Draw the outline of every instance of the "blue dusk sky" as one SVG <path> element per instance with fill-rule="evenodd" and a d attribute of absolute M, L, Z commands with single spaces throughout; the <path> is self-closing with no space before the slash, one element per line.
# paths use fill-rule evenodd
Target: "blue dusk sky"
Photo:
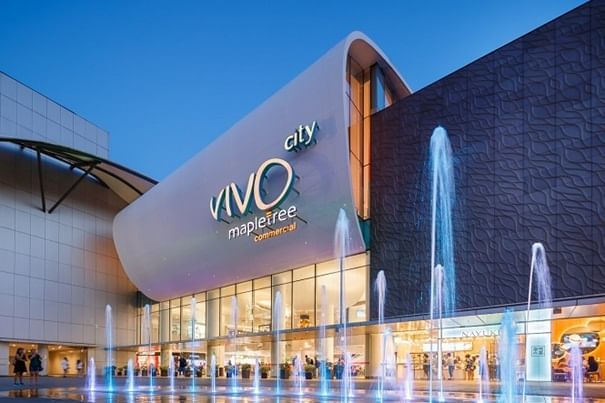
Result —
<path fill-rule="evenodd" d="M 364 32 L 381 47 L 415 92 L 429 84 L 583 3 L 575 0 L 439 1 L 319 1 L 121 1 L 115 0 L 83 1 L 1 0 L 0 5 L 0 70 L 110 131 L 110 158 L 160 181 L 306 68 L 350 32 L 356 30 Z"/>

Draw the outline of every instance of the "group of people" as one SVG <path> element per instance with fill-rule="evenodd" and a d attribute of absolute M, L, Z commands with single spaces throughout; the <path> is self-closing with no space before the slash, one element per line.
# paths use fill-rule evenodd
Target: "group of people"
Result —
<path fill-rule="evenodd" d="M 18 348 L 12 361 L 14 377 L 14 385 L 24 385 L 23 380 L 23 374 L 29 371 L 30 377 L 30 383 L 37 386 L 39 373 L 43 370 L 42 363 L 42 358 L 34 348 L 27 354 L 23 348 Z M 28 371 L 27 364 L 29 360 L 29 369 Z"/>
<path fill-rule="evenodd" d="M 44 370 L 42 365 L 43 360 L 40 354 L 34 349 L 32 349 L 27 353 L 24 348 L 18 347 L 11 363 L 13 365 L 14 381 L 14 385 L 17 386 L 24 385 L 23 380 L 23 375 L 28 372 L 30 376 L 30 384 L 36 386 L 38 383 L 40 373 Z M 63 377 L 67 376 L 70 367 L 68 358 L 64 357 L 61 361 L 60 365 L 63 372 Z M 82 375 L 84 366 L 82 360 L 77 360 L 76 365 L 76 369 L 79 376 Z"/>
<path fill-rule="evenodd" d="M 479 366 L 479 356 L 477 355 L 466 354 L 463 360 L 451 353 L 447 353 L 442 361 L 443 370 L 447 370 L 447 379 L 450 380 L 454 379 L 454 372 L 457 367 L 463 370 L 464 380 L 472 381 L 475 377 L 475 372 L 479 369 L 479 376 L 484 375 L 480 372 L 486 368 Z M 429 379 L 432 360 L 434 371 L 437 366 L 435 363 L 436 357 L 435 355 L 431 361 L 429 354 L 423 353 L 422 365 L 425 378 Z M 492 364 L 493 365 L 497 366 L 497 362 Z"/>
<path fill-rule="evenodd" d="M 573 363 L 568 362 L 567 358 L 562 356 L 558 361 L 553 367 L 553 378 L 555 381 L 558 376 L 562 376 L 563 380 L 567 381 L 571 378 L 572 370 Z M 584 357 L 582 359 L 582 366 L 583 376 L 586 380 L 590 380 L 590 376 L 594 374 L 600 381 L 599 367 L 599 363 L 594 356 L 589 356 L 588 358 Z"/>

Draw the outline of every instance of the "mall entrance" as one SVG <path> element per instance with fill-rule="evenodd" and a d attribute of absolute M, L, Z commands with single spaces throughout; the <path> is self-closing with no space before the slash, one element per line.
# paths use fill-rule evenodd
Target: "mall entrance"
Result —
<path fill-rule="evenodd" d="M 9 360 L 9 374 L 13 375 L 12 357 L 14 357 L 18 349 L 22 347 L 25 351 L 25 355 L 29 357 L 34 350 L 38 352 L 42 358 L 43 362 L 43 370 L 40 375 L 59 376 L 63 376 L 63 370 L 61 365 L 61 361 L 66 358 L 69 366 L 67 372 L 67 376 L 76 376 L 85 374 L 88 360 L 88 347 L 80 346 L 52 345 L 12 342 L 9 346 L 9 356 L 12 360 Z M 79 375 L 78 371 L 78 362 L 81 362 L 82 368 Z M 29 362 L 26 366 L 29 367 Z"/>

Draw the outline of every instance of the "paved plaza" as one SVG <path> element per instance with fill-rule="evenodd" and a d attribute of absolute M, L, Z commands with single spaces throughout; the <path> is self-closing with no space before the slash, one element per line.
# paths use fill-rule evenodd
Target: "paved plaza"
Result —
<path fill-rule="evenodd" d="M 116 392 L 110 394 L 103 391 L 101 385 L 95 393 L 90 393 L 86 388 L 86 379 L 75 377 L 41 377 L 37 388 L 33 387 L 26 377 L 23 386 L 14 386 L 12 377 L 0 377 L 0 401 L 8 401 L 26 399 L 30 401 L 69 400 L 103 402 L 165 401 L 226 402 L 236 402 L 240 401 L 263 402 L 278 401 L 283 402 L 340 401 L 339 384 L 336 380 L 331 382 L 332 394 L 322 399 L 313 392 L 320 388 L 317 380 L 306 381 L 303 396 L 297 395 L 295 380 L 282 381 L 282 393 L 280 397 L 253 394 L 251 381 L 238 379 L 238 384 L 242 391 L 236 394 L 230 392 L 230 380 L 223 378 L 216 380 L 217 392 L 214 396 L 208 393 L 211 381 L 205 377 L 196 379 L 196 394 L 191 393 L 191 378 L 176 378 L 174 390 L 169 391 L 169 378 L 154 378 L 154 393 L 149 393 L 147 377 L 137 377 L 134 382 L 139 386 L 134 393 L 125 392 L 126 377 L 115 377 Z M 528 386 L 528 402 L 569 402 L 570 384 L 555 382 L 530 382 Z M 476 382 L 468 381 L 449 381 L 444 384 L 446 401 L 467 402 L 475 402 L 478 398 Z M 375 401 L 373 391 L 377 385 L 373 380 L 355 380 L 356 398 L 352 401 Z M 605 383 L 590 383 L 584 385 L 584 402 L 605 402 Z M 417 381 L 414 385 L 416 393 L 414 401 L 427 401 L 428 381 Z M 262 390 L 275 390 L 276 380 L 261 380 Z M 396 401 L 403 394 L 392 392 L 385 400 Z M 497 391 L 498 383 L 490 383 L 490 390 Z M 97 384 L 102 385 L 104 380 L 98 377 Z M 490 395 L 486 401 L 494 401 L 494 395 Z"/>

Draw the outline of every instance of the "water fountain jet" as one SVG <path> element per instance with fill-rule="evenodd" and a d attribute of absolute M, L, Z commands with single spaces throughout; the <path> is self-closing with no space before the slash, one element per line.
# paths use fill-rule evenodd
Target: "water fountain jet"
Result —
<path fill-rule="evenodd" d="M 384 384 L 386 376 L 386 364 L 385 360 L 386 356 L 386 343 L 387 331 L 383 328 L 384 324 L 384 305 L 386 293 L 386 278 L 383 270 L 380 270 L 375 281 L 375 289 L 378 296 L 378 325 L 380 330 L 381 328 L 383 333 L 380 375 L 378 378 L 378 383 L 377 398 L 382 401 L 384 390 Z"/>
<path fill-rule="evenodd" d="M 105 310 L 105 324 L 106 346 L 106 365 L 105 369 L 106 385 L 106 389 L 111 392 L 113 389 L 113 348 L 112 315 L 112 308 L 108 303 Z"/>
<path fill-rule="evenodd" d="M 174 391 L 174 377 L 175 369 L 174 367 L 175 365 L 173 357 L 171 357 L 173 356 L 169 357 L 168 373 L 169 379 L 170 391 Z"/>
<path fill-rule="evenodd" d="M 413 398 L 413 388 L 414 370 L 410 353 L 407 353 L 405 360 L 406 374 L 405 379 L 404 396 L 406 401 L 411 401 Z"/>
<path fill-rule="evenodd" d="M 439 325 L 437 343 L 437 377 L 440 389 L 439 400 L 443 399 L 443 383 L 442 358 L 441 316 L 455 311 L 456 282 L 453 241 L 453 208 L 455 189 L 452 149 L 447 132 L 443 127 L 439 126 L 433 130 L 430 141 L 431 209 L 431 260 L 430 264 L 431 276 L 430 288 L 431 292 L 431 318 L 430 325 L 431 343 L 432 347 L 433 317 L 436 308 L 439 315 Z M 433 387 L 433 359 L 430 359 L 429 395 L 432 399 Z M 437 288 L 435 275 L 437 266 L 441 267 L 441 279 L 439 279 L 439 295 L 434 295 Z M 435 297 L 439 298 L 438 306 L 435 306 Z M 431 358 L 433 353 L 431 347 Z"/>
<path fill-rule="evenodd" d="M 133 360 L 129 359 L 127 363 L 127 378 L 126 387 L 129 393 L 133 393 L 135 389 L 134 378 L 134 371 Z"/>
<path fill-rule="evenodd" d="M 210 375 L 211 379 L 211 392 L 212 394 L 216 394 L 216 355 L 213 353 L 211 357 L 210 371 L 211 371 Z"/>
<path fill-rule="evenodd" d="M 342 335 L 340 335 L 341 341 L 341 352 L 344 362 L 344 366 L 341 385 L 341 399 L 346 402 L 353 394 L 353 383 L 351 375 L 352 358 L 348 351 L 348 333 L 347 324 L 348 320 L 347 315 L 345 277 L 344 260 L 349 252 L 349 224 L 345 210 L 340 208 L 336 224 L 334 238 L 334 254 L 337 262 L 340 275 L 340 318 Z"/>
<path fill-rule="evenodd" d="M 552 290 L 550 270 L 547 262 L 545 249 L 542 243 L 537 242 L 532 245 L 532 254 L 530 266 L 530 273 L 528 289 L 528 298 L 525 319 L 525 344 L 526 372 L 524 377 L 522 397 L 525 402 L 527 377 L 527 357 L 531 356 L 530 352 L 531 346 L 528 341 L 531 337 L 529 334 L 530 314 L 532 298 L 532 293 L 534 286 L 534 277 L 536 285 L 538 308 L 544 309 L 552 307 Z M 546 379 L 552 379 L 549 372 Z"/>
<path fill-rule="evenodd" d="M 254 371 L 253 388 L 254 394 L 258 395 L 260 392 L 260 365 L 258 357 L 255 360 Z"/>
<path fill-rule="evenodd" d="M 568 364 L 571 371 L 571 391 L 570 395 L 572 403 L 579 402 L 583 402 L 583 386 L 584 370 L 583 363 L 582 352 L 578 344 L 574 343 L 571 348 L 569 352 L 569 360 Z"/>
<path fill-rule="evenodd" d="M 191 389 L 194 393 L 196 389 L 196 379 L 195 354 L 195 339 L 196 317 L 196 299 L 192 295 L 191 300 L 191 356 L 192 374 Z"/>
<path fill-rule="evenodd" d="M 484 403 L 484 396 L 487 396 L 489 393 L 489 371 L 487 355 L 487 349 L 483 345 L 480 350 L 479 363 L 479 376 L 478 380 L 479 386 L 479 394 L 478 403 Z"/>
<path fill-rule="evenodd" d="M 275 292 L 274 302 L 273 317 L 273 327 L 275 344 L 273 348 L 275 348 L 275 354 L 274 354 L 276 362 L 272 365 L 275 370 L 276 374 L 276 394 L 279 396 L 281 392 L 281 373 L 280 368 L 281 360 L 280 362 L 281 354 L 280 337 L 280 333 L 282 326 L 282 317 L 281 313 L 282 307 L 282 298 L 281 293 L 279 290 Z"/>
<path fill-rule="evenodd" d="M 89 364 L 87 370 L 87 387 L 89 392 L 94 392 L 96 389 L 96 372 L 95 361 L 93 357 L 92 356 L 89 360 Z"/>
<path fill-rule="evenodd" d="M 233 331 L 230 337 L 230 343 L 233 349 L 233 370 L 231 375 L 232 379 L 232 392 L 237 394 L 238 388 L 238 382 L 237 375 L 238 377 L 237 364 L 237 337 L 238 315 L 238 307 L 237 300 L 236 296 L 231 296 L 231 315 Z"/>
<path fill-rule="evenodd" d="M 328 358 L 327 353 L 326 326 L 326 313 L 328 308 L 327 295 L 327 290 L 325 285 L 322 285 L 320 289 L 320 325 L 319 329 L 320 335 L 320 344 L 321 358 L 319 367 L 320 369 L 320 393 L 322 397 L 328 396 L 328 380 L 329 382 L 327 371 L 328 370 L 327 363 Z"/>
<path fill-rule="evenodd" d="M 149 389 L 152 390 L 153 388 L 153 376 L 152 378 L 153 370 L 153 366 L 151 360 L 151 344 L 152 340 L 151 335 L 151 308 L 149 304 L 145 304 L 144 308 L 143 323 L 142 329 L 143 331 L 142 337 L 144 342 L 147 346 L 148 372 Z"/>
<path fill-rule="evenodd" d="M 498 400 L 501 403 L 512 403 L 516 402 L 517 388 L 517 375 L 516 371 L 517 359 L 517 344 L 516 323 L 514 319 L 514 313 L 508 309 L 503 316 L 500 328 L 499 336 L 500 380 L 500 396 Z"/>

